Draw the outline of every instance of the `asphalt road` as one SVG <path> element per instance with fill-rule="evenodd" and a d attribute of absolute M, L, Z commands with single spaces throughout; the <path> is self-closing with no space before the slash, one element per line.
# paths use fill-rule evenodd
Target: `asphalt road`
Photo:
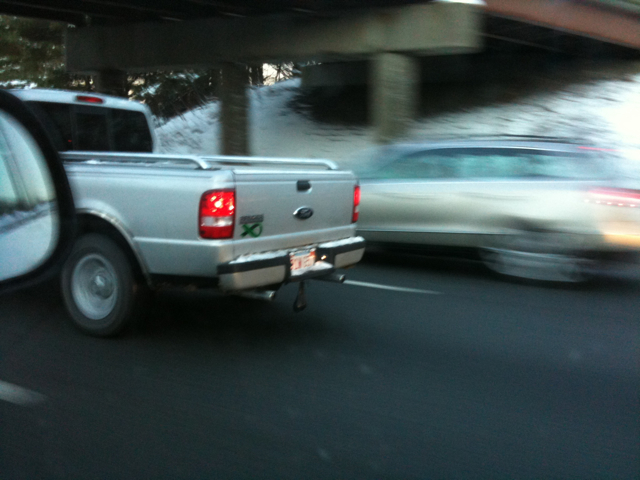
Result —
<path fill-rule="evenodd" d="M 382 254 L 368 257 L 367 262 L 348 273 L 354 284 L 308 283 L 309 308 L 301 314 L 292 313 L 294 287 L 283 289 L 274 304 L 218 296 L 203 292 L 161 292 L 146 322 L 125 338 L 104 340 L 82 336 L 69 325 L 55 285 L 49 284 L 0 298 L 0 479 L 236 478 L 312 479 L 545 478 L 639 478 L 640 462 L 640 274 L 633 267 L 578 288 L 505 281 L 468 262 Z M 376 285 L 413 289 L 380 289 Z"/>

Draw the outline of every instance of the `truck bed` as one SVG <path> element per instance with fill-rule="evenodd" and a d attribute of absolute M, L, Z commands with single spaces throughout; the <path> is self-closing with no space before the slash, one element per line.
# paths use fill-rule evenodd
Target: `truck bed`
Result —
<path fill-rule="evenodd" d="M 67 152 L 62 154 L 79 212 L 97 216 L 112 223 L 125 235 L 141 260 L 143 270 L 148 274 L 210 277 L 218 275 L 218 266 L 233 261 L 239 257 L 266 252 L 316 246 L 321 243 L 355 237 L 355 225 L 352 220 L 355 177 L 351 172 L 339 170 L 331 161 L 256 158 L 250 157 L 212 157 L 90 152 Z M 236 209 L 233 238 L 218 240 L 200 238 L 198 225 L 199 203 L 204 191 L 235 189 Z M 293 215 L 300 208 L 312 210 L 311 216 L 305 219 Z"/>

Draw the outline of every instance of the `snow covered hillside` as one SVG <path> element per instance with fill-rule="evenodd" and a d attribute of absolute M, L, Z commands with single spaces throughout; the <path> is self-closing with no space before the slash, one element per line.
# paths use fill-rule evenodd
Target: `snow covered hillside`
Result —
<path fill-rule="evenodd" d="M 513 103 L 470 108 L 461 111 L 433 116 L 416 121 L 409 133 L 407 140 L 450 135 L 481 134 L 522 134 L 579 137 L 596 143 L 640 150 L 640 73 L 625 73 L 617 77 L 564 85 L 562 88 L 521 97 Z M 314 122 L 311 118 L 290 108 L 291 102 L 299 91 L 299 80 L 295 79 L 269 86 L 255 87 L 250 90 L 250 107 L 251 151 L 254 155 L 291 157 L 328 158 L 348 167 L 355 153 L 374 145 L 371 127 L 334 125 Z M 164 153 L 219 154 L 219 104 L 214 102 L 172 120 L 157 129 Z"/>
<path fill-rule="evenodd" d="M 289 108 L 290 102 L 299 91 L 299 80 L 295 79 L 268 86 L 250 88 L 250 148 L 253 155 L 268 156 L 316 158 L 327 158 L 338 161 L 349 156 L 352 152 L 371 146 L 373 139 L 370 129 L 364 128 L 333 127 L 329 125 L 319 124 Z M 219 105 L 217 101 L 173 119 L 156 130 L 164 153 L 186 153 L 219 154 Z"/>

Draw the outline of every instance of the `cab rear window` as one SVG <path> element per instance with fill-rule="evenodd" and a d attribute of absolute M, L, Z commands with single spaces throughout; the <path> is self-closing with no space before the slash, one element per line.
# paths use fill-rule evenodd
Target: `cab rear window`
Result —
<path fill-rule="evenodd" d="M 76 131 L 76 140 L 74 150 L 85 151 L 112 151 L 111 144 L 109 137 L 108 120 L 108 112 L 103 108 L 81 107 L 75 107 Z"/>
<path fill-rule="evenodd" d="M 152 152 L 152 141 L 146 116 L 140 112 L 135 112 L 124 110 L 110 109 L 114 151 L 123 152 Z"/>
<path fill-rule="evenodd" d="M 153 143 L 146 116 L 141 112 L 83 105 L 74 105 L 52 102 L 32 102 L 27 102 L 43 124 L 58 151 L 101 151 L 124 152 L 153 152 Z"/>
<path fill-rule="evenodd" d="M 36 115 L 44 126 L 55 148 L 59 151 L 73 150 L 73 128 L 71 106 L 67 104 L 47 102 L 27 102 Z"/>

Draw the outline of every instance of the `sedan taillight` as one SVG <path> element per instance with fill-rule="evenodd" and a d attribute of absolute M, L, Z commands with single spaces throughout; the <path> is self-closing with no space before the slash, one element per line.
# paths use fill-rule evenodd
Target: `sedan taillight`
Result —
<path fill-rule="evenodd" d="M 586 202 L 604 205 L 635 208 L 640 206 L 640 191 L 636 190 L 626 189 L 602 188 L 598 189 L 590 190 Z"/>

